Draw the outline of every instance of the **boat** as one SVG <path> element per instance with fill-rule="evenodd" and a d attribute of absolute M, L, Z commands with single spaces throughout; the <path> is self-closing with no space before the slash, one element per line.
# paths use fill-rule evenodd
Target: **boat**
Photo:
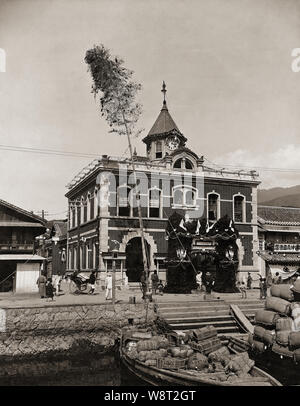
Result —
<path fill-rule="evenodd" d="M 230 382 L 224 381 L 220 381 L 210 378 L 210 374 L 199 371 L 182 369 L 174 370 L 166 369 L 148 365 L 136 359 L 131 358 L 126 351 L 125 346 L 127 341 L 122 336 L 120 344 L 120 357 L 123 364 L 131 373 L 144 382 L 149 385 L 156 386 L 242 386 L 282 386 L 281 383 L 266 372 L 255 366 L 253 366 L 249 373 L 252 376 L 248 378 L 241 378 Z M 227 346 L 231 354 L 237 354 L 244 352 L 248 349 L 248 344 L 246 341 L 232 337 L 228 337 L 222 336 L 222 344 Z"/>

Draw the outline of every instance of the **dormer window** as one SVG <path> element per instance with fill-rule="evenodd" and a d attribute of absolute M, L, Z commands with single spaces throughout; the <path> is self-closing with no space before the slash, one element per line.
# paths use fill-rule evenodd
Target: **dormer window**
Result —
<path fill-rule="evenodd" d="M 193 168 L 194 168 L 192 163 L 189 159 L 185 158 L 181 158 L 177 160 L 176 160 L 174 164 L 174 168 L 178 169 L 193 170 Z"/>
<path fill-rule="evenodd" d="M 162 141 L 157 141 L 156 144 L 156 158 L 162 158 Z"/>

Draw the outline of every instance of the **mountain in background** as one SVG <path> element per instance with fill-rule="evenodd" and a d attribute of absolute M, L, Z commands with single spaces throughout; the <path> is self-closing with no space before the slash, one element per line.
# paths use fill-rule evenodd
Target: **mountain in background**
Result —
<path fill-rule="evenodd" d="M 258 190 L 258 204 L 263 205 L 275 206 L 284 207 L 300 207 L 300 185 L 295 185 L 297 186 L 289 187 L 285 188 L 279 187 L 268 189 L 264 189 Z"/>

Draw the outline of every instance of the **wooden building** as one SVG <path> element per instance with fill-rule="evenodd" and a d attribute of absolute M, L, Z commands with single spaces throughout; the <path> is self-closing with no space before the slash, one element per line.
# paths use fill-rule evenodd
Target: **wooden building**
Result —
<path fill-rule="evenodd" d="M 258 253 L 259 259 L 260 273 L 265 277 L 270 271 L 274 277 L 277 271 L 285 280 L 300 268 L 300 208 L 261 206 L 258 206 L 258 221 L 259 227 L 258 231 L 259 239 L 259 248 Z"/>
<path fill-rule="evenodd" d="M 40 256 L 35 254 L 34 247 L 34 243 L 35 237 L 45 231 L 45 221 L 32 213 L 11 204 L 3 200 L 0 200 L 0 291 L 13 291 L 17 293 L 26 292 L 34 292 L 38 291 L 36 281 L 39 275 L 41 263 L 44 259 Z"/>
<path fill-rule="evenodd" d="M 155 123 L 143 141 L 146 148 L 146 156 L 134 156 L 136 170 L 146 186 L 140 190 L 146 245 L 151 270 L 158 270 L 160 279 L 166 280 L 166 271 L 164 263 L 167 253 L 166 229 L 169 217 L 174 211 L 195 213 L 198 218 L 207 217 L 211 224 L 226 214 L 234 220 L 240 234 L 239 244 L 240 272 L 258 272 L 258 258 L 257 197 L 258 174 L 254 171 L 220 170 L 206 164 L 204 158 L 186 146 L 187 139 L 178 128 L 170 114 L 164 99 L 162 108 Z M 137 208 L 130 204 L 132 197 L 131 191 L 134 186 L 130 159 L 102 155 L 85 168 L 69 183 L 67 195 L 69 210 L 68 237 L 68 256 L 67 271 L 76 270 L 88 272 L 94 269 L 101 271 L 102 278 L 112 267 L 112 249 L 116 241 L 120 244 L 117 263 L 118 279 L 128 278 L 129 282 L 139 282 L 142 264 L 141 243 Z M 185 177 L 189 178 L 189 182 L 184 182 Z"/>

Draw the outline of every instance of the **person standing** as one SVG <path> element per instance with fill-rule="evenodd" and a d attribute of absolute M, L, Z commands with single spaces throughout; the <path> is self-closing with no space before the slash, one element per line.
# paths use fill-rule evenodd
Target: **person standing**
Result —
<path fill-rule="evenodd" d="M 93 294 L 95 290 L 96 276 L 96 272 L 94 271 L 93 270 L 89 278 L 89 283 L 91 288 L 89 292 L 89 294 Z"/>
<path fill-rule="evenodd" d="M 252 286 L 252 282 L 253 280 L 251 275 L 249 271 L 248 273 L 247 282 L 247 289 L 248 289 L 250 290 Z"/>
<path fill-rule="evenodd" d="M 36 283 L 37 283 L 39 289 L 39 293 L 42 299 L 46 297 L 46 284 L 47 280 L 45 276 L 46 275 L 41 274 L 38 278 Z"/>
<path fill-rule="evenodd" d="M 108 300 L 112 299 L 112 274 L 110 273 L 108 273 L 106 279 L 105 278 L 106 294 L 106 300 Z"/>
<path fill-rule="evenodd" d="M 271 294 L 270 292 L 273 281 L 271 272 L 269 272 L 266 279 L 267 291 L 267 295 L 268 297 L 272 295 Z"/>
<path fill-rule="evenodd" d="M 196 276 L 197 290 L 199 290 L 201 293 L 202 287 L 202 273 L 203 272 L 199 271 Z"/>
<path fill-rule="evenodd" d="M 52 278 L 48 278 L 46 285 L 46 293 L 47 299 L 52 299 L 53 302 L 54 299 L 54 292 L 56 291 L 55 287 L 54 287 L 52 282 Z"/>
<path fill-rule="evenodd" d="M 156 295 L 156 293 L 158 286 L 159 279 L 157 274 L 157 270 L 154 270 L 153 274 L 151 275 L 152 289 L 152 294 L 155 295 Z"/>
<path fill-rule="evenodd" d="M 239 288 L 242 295 L 242 299 L 247 298 L 247 293 L 246 286 L 244 281 L 242 281 L 240 285 L 240 288 Z"/>

